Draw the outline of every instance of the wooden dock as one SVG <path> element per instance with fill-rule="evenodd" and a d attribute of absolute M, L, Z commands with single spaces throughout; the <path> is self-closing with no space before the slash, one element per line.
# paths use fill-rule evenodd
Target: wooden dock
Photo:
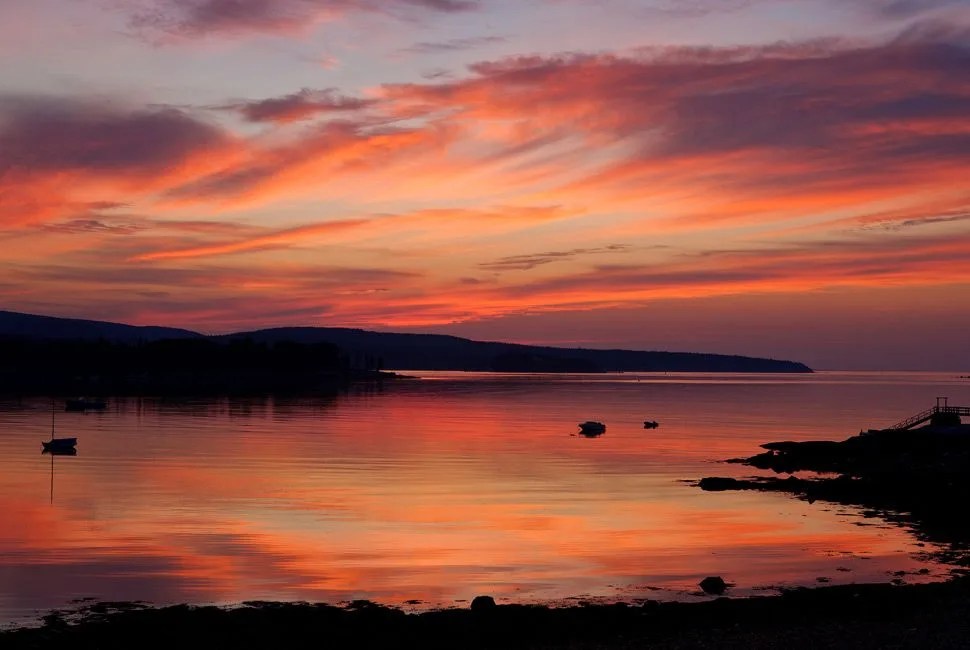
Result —
<path fill-rule="evenodd" d="M 884 430 L 889 431 L 902 431 L 911 429 L 919 425 L 932 420 L 935 416 L 943 414 L 949 414 L 959 417 L 970 417 L 970 407 L 960 406 L 949 406 L 947 397 L 937 397 L 937 402 L 936 406 L 916 414 Z"/>

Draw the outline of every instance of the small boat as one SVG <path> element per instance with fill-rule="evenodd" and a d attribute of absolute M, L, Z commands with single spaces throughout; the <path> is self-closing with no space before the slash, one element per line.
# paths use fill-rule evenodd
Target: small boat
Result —
<path fill-rule="evenodd" d="M 606 425 L 600 422 L 592 421 L 586 421 L 578 425 L 580 429 L 580 434 L 587 436 L 595 436 L 602 435 L 606 430 Z"/>
<path fill-rule="evenodd" d="M 84 397 L 78 397 L 80 398 L 67 399 L 65 405 L 65 411 L 103 410 L 108 407 L 106 400 L 100 399 L 92 399 Z"/>
<path fill-rule="evenodd" d="M 42 441 L 43 450 L 52 453 L 62 453 L 71 450 L 76 451 L 75 448 L 77 444 L 77 438 L 52 438 L 48 441 Z"/>
<path fill-rule="evenodd" d="M 76 453 L 77 437 L 65 438 L 61 438 L 55 437 L 55 414 L 56 412 L 54 400 L 52 397 L 51 404 L 51 430 L 50 439 L 42 442 L 43 451 L 56 455 L 71 455 L 72 450 Z"/>
<path fill-rule="evenodd" d="M 53 456 L 77 456 L 78 453 L 76 447 L 70 446 L 72 447 L 61 448 L 47 449 L 45 448 L 42 452 L 42 454 L 47 454 Z"/>
<path fill-rule="evenodd" d="M 658 428 L 659 424 L 657 421 L 644 421 L 644 429 L 653 429 Z"/>

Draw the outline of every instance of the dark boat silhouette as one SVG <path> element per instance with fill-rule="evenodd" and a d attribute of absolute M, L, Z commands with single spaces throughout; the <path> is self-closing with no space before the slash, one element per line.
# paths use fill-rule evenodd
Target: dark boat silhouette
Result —
<path fill-rule="evenodd" d="M 55 414 L 56 410 L 54 406 L 54 401 L 52 398 L 51 425 L 51 435 L 50 440 L 42 441 L 43 451 L 51 453 L 65 453 L 69 454 L 71 449 L 76 452 L 75 448 L 77 443 L 77 437 L 69 437 L 59 438 L 55 437 Z"/>
<path fill-rule="evenodd" d="M 51 438 L 51 440 L 42 442 L 43 451 L 51 453 L 67 452 L 72 451 L 76 452 L 77 438 Z"/>
<path fill-rule="evenodd" d="M 644 429 L 654 429 L 659 427 L 659 423 L 656 421 L 644 421 Z"/>
<path fill-rule="evenodd" d="M 47 454 L 53 456 L 77 456 L 78 453 L 76 447 L 72 446 L 62 448 L 57 448 L 49 449 L 45 448 L 42 452 L 42 454 Z"/>

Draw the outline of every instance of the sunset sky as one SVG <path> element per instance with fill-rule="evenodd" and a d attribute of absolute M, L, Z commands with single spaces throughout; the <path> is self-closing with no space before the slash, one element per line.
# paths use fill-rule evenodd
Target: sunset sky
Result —
<path fill-rule="evenodd" d="M 349 326 L 556 345 L 721 352 L 796 359 L 818 368 L 970 369 L 970 0 L 9 0 L 0 2 L 0 308 L 31 313 L 185 327 L 211 333 L 285 325 Z"/>

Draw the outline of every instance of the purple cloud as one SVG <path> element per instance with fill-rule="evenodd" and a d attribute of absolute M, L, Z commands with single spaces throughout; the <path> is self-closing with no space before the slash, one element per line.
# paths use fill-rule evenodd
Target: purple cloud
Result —
<path fill-rule="evenodd" d="M 397 14 L 404 8 L 442 13 L 452 13 L 475 10 L 478 5 L 478 0 L 157 0 L 150 9 L 136 14 L 129 22 L 135 29 L 157 31 L 184 36 L 198 36 L 213 33 L 230 33 L 249 32 L 264 33 L 297 31 L 315 22 L 350 13 L 359 12 Z"/>
<path fill-rule="evenodd" d="M 0 103 L 0 171 L 35 172 L 68 171 L 127 173 L 155 173 L 183 162 L 199 151 L 221 146 L 229 139 L 218 129 L 174 108 L 129 111 L 51 99 Z"/>
<path fill-rule="evenodd" d="M 498 43 L 504 43 L 508 41 L 507 37 L 495 36 L 483 36 L 477 37 L 462 38 L 436 42 L 420 42 L 401 50 L 400 52 L 422 54 L 461 51 L 472 49 Z"/>
<path fill-rule="evenodd" d="M 320 90 L 305 88 L 300 91 L 285 96 L 228 105 L 226 108 L 238 111 L 249 122 L 265 122 L 286 123 L 308 119 L 320 114 L 352 112 L 366 108 L 374 103 L 373 100 L 344 96 L 331 88 Z"/>

